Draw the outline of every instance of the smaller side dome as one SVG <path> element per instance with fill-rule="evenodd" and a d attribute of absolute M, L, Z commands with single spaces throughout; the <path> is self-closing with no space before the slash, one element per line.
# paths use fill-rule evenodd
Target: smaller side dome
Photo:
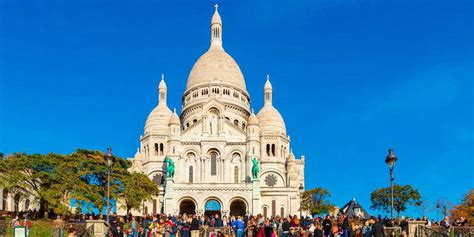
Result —
<path fill-rule="evenodd" d="M 175 125 L 180 125 L 180 120 L 176 112 L 176 109 L 174 109 L 173 114 L 171 116 L 169 123 Z"/>
<path fill-rule="evenodd" d="M 257 115 L 258 120 L 260 128 L 260 131 L 264 133 L 267 132 L 278 132 L 284 134 L 286 134 L 286 128 L 285 123 L 280 113 L 271 105 L 265 105 L 259 112 Z"/>
<path fill-rule="evenodd" d="M 169 129 L 168 126 L 172 113 L 165 103 L 159 103 L 152 111 L 149 115 L 146 121 L 144 130 L 144 134 L 155 133 L 167 133 Z"/>
<path fill-rule="evenodd" d="M 259 123 L 258 119 L 253 110 L 252 108 L 252 112 L 248 120 L 248 124 L 251 125 L 258 125 Z"/>

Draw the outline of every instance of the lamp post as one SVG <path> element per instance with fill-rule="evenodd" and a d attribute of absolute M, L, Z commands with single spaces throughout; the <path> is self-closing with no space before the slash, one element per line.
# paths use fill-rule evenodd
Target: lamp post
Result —
<path fill-rule="evenodd" d="M 393 150 L 394 149 L 390 149 L 388 150 L 388 154 L 386 157 L 385 162 L 389 168 L 390 179 L 391 195 L 391 219 L 393 219 L 393 215 L 394 199 L 393 183 L 394 179 L 393 174 L 393 170 L 396 162 L 398 158 L 394 155 Z"/>
<path fill-rule="evenodd" d="M 106 221 L 107 225 L 109 223 L 110 203 L 110 169 L 112 165 L 112 149 L 109 147 L 108 146 L 106 154 L 104 156 L 104 160 L 106 164 L 107 170 L 107 195 L 106 214 Z"/>
<path fill-rule="evenodd" d="M 300 196 L 300 209 L 299 207 L 300 211 L 300 217 L 302 216 L 302 212 L 301 205 L 302 196 L 304 189 L 303 184 L 300 184 L 299 188 L 298 188 Z"/>

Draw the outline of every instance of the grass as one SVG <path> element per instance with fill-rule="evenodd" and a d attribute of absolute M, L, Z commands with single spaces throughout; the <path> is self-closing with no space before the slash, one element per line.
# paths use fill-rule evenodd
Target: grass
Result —
<path fill-rule="evenodd" d="M 52 221 L 34 220 L 36 221 L 32 221 L 32 224 L 30 229 L 29 230 L 29 236 L 32 237 L 46 237 L 52 236 L 52 226 L 53 222 Z M 6 236 L 13 236 L 13 229 L 11 225 L 11 221 L 7 223 L 7 229 Z"/>

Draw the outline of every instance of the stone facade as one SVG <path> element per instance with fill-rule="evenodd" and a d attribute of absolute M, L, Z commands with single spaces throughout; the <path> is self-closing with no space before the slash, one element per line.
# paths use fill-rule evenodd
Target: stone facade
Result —
<path fill-rule="evenodd" d="M 143 172 L 160 187 L 160 195 L 144 204 L 141 212 L 156 213 L 164 212 L 169 214 L 186 213 L 203 213 L 212 214 L 218 212 L 224 215 L 234 214 L 261 213 L 269 216 L 295 214 L 299 213 L 300 192 L 304 186 L 304 156 L 296 160 L 290 147 L 290 139 L 282 116 L 272 104 L 273 89 L 268 76 L 264 88 L 264 105 L 256 115 L 251 108 L 250 99 L 242 72 L 233 58 L 223 50 L 222 42 L 222 20 L 216 8 L 210 24 L 211 41 L 209 50 L 200 57 L 194 65 L 188 77 L 186 88 L 182 97 L 182 111 L 179 115 L 167 107 L 167 88 L 163 75 L 158 88 L 158 104 L 151 112 L 146 121 L 143 135 L 140 136 L 140 145 L 134 157 L 129 159 L 133 162 L 130 172 Z M 173 178 L 167 178 L 165 157 L 169 157 L 175 162 L 176 171 Z M 252 160 L 255 156 L 259 160 L 260 168 L 259 178 L 252 179 Z"/>

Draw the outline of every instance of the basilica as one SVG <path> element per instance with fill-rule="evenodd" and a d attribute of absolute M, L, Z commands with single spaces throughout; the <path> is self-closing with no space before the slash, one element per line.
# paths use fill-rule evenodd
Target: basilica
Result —
<path fill-rule="evenodd" d="M 223 25 L 216 5 L 210 26 L 210 45 L 208 50 L 196 61 L 189 74 L 185 90 L 182 96 L 182 109 L 180 114 L 167 107 L 167 93 L 168 89 L 163 75 L 158 87 L 158 104 L 150 113 L 146 120 L 143 133 L 140 137 L 140 146 L 133 158 L 128 158 L 133 162 L 129 172 L 143 172 L 160 187 L 160 194 L 142 205 L 145 213 L 158 213 L 179 214 L 186 213 L 232 215 L 261 214 L 268 216 L 299 214 L 300 195 L 304 188 L 304 156 L 297 159 L 293 153 L 283 117 L 273 105 L 272 97 L 273 89 L 268 74 L 263 89 L 264 106 L 255 114 L 251 106 L 251 102 L 243 75 L 238 64 L 223 48 Z M 174 175 L 167 174 L 166 158 L 175 164 Z M 253 158 L 258 161 L 259 171 L 256 177 L 252 175 Z"/>

